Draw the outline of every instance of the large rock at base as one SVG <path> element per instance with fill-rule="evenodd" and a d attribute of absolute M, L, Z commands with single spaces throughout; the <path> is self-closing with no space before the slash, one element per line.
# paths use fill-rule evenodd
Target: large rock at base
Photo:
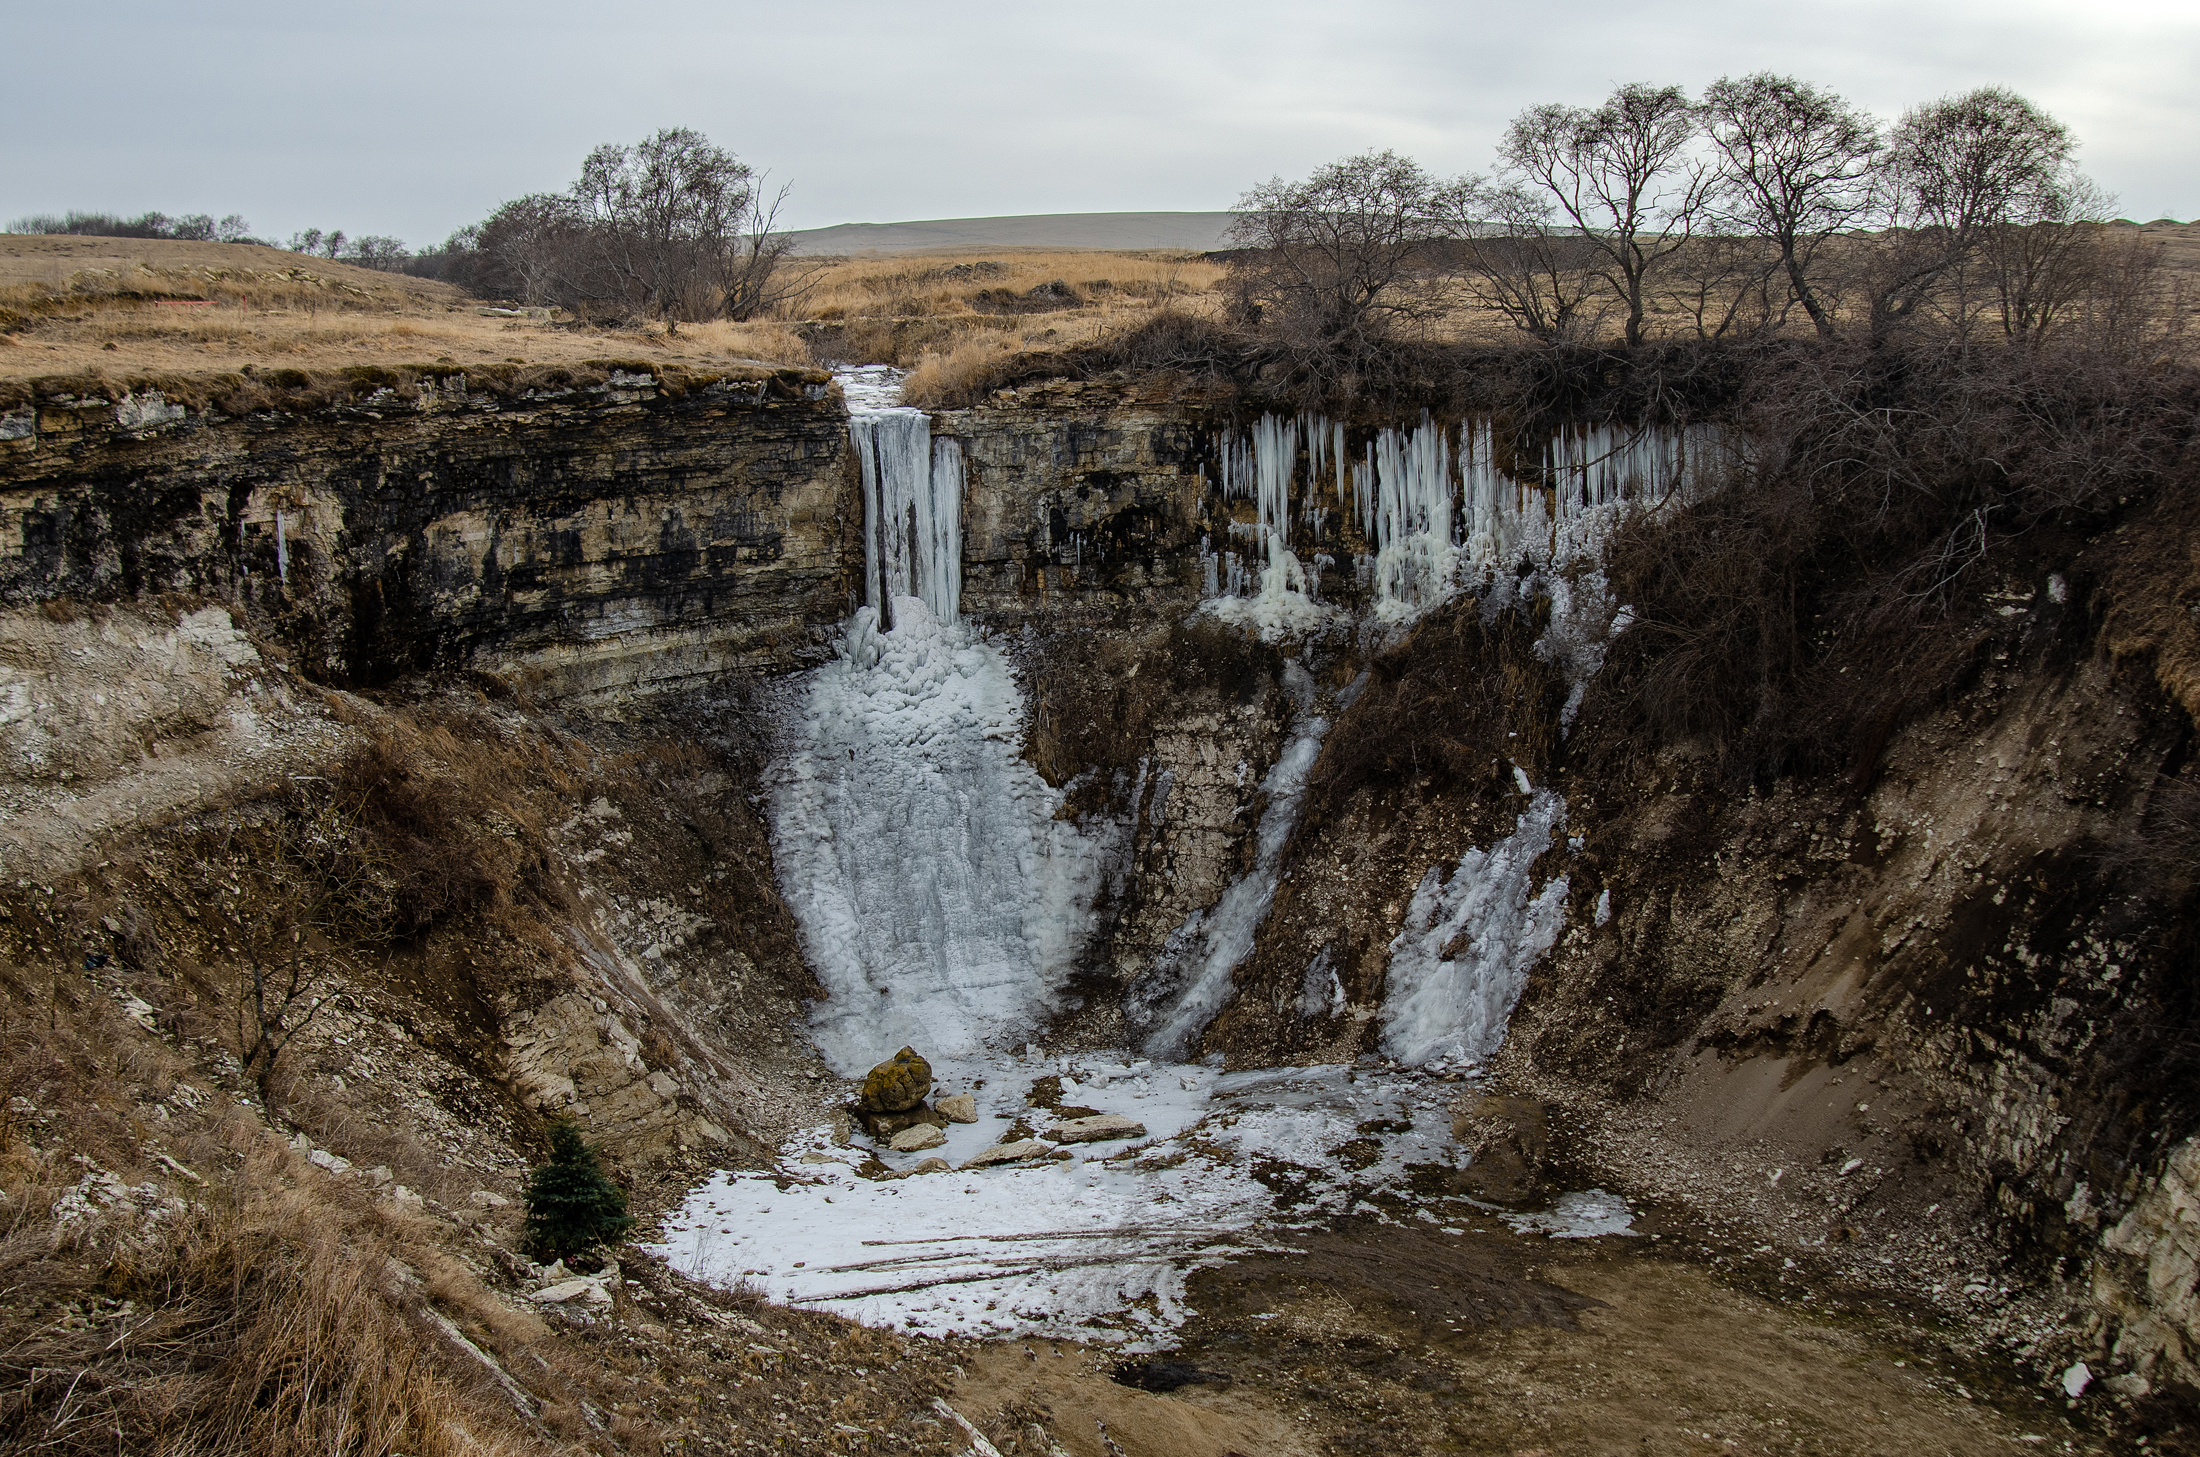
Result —
<path fill-rule="evenodd" d="M 931 1088 L 932 1077 L 929 1062 L 906 1045 L 890 1059 L 874 1067 L 864 1078 L 858 1106 L 866 1112 L 892 1114 L 915 1108 L 924 1101 Z"/>
<path fill-rule="evenodd" d="M 1047 1129 L 1044 1137 L 1057 1143 L 1080 1143 L 1139 1138 L 1147 1136 L 1147 1129 L 1143 1124 L 1123 1115 L 1104 1113 L 1066 1121 Z"/>
<path fill-rule="evenodd" d="M 919 1123 L 906 1128 L 895 1134 L 890 1141 L 891 1148 L 903 1152 L 913 1152 L 942 1145 L 947 1140 L 944 1132 L 937 1126 L 930 1123 Z"/>
<path fill-rule="evenodd" d="M 944 1128 L 950 1120 L 939 1111 L 921 1103 L 912 1109 L 894 1113 L 875 1113 L 856 1108 L 853 1115 L 856 1122 L 867 1134 L 876 1139 L 888 1139 L 908 1128 L 922 1124 Z"/>
<path fill-rule="evenodd" d="M 974 1097 L 969 1092 L 939 1099 L 933 1106 L 952 1123 L 974 1123 L 979 1120 Z"/>
<path fill-rule="evenodd" d="M 972 1169 L 1017 1162 L 1045 1157 L 1054 1151 L 1051 1145 L 1041 1140 L 1027 1139 L 992 1146 L 964 1163 L 961 1168 Z"/>

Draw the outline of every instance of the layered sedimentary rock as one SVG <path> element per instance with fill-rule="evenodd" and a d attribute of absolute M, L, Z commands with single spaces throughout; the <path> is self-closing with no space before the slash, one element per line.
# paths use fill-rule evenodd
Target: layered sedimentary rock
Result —
<path fill-rule="evenodd" d="M 0 598 L 15 602 L 180 596 L 229 602 L 257 635 L 283 643 L 311 676 L 355 686 L 427 669 L 474 669 L 540 684 L 553 694 L 645 692 L 816 659 L 821 632 L 849 607 L 843 537 L 854 505 L 845 414 L 825 375 L 786 371 L 670 393 L 651 375 L 613 373 L 608 384 L 505 400 L 470 394 L 458 375 L 411 403 L 367 400 L 303 415 L 205 416 L 142 400 L 52 400 L 14 414 L 0 448 Z"/>

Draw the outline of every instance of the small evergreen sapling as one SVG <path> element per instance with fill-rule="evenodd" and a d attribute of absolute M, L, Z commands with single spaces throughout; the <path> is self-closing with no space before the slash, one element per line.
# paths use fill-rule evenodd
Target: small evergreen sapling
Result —
<path fill-rule="evenodd" d="M 578 1129 L 571 1122 L 559 1122 L 550 1127 L 551 1161 L 532 1170 L 525 1195 L 527 1211 L 525 1228 L 528 1241 L 547 1259 L 565 1259 L 593 1245 L 616 1241 L 633 1226 L 625 1195 L 603 1170 L 596 1150 L 584 1142 Z"/>

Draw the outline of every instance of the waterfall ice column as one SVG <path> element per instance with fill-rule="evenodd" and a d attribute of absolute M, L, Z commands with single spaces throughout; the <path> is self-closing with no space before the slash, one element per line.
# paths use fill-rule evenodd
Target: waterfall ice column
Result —
<path fill-rule="evenodd" d="M 1569 879 L 1557 876 L 1537 891 L 1530 870 L 1565 823 L 1565 801 L 1546 788 L 1530 794 L 1512 833 L 1485 850 L 1469 848 L 1447 881 L 1431 866 L 1413 896 L 1398 935 L 1391 941 L 1382 1044 L 1386 1053 L 1413 1066 L 1439 1060 L 1479 1064 L 1502 1042 L 1510 1012 L 1533 966 L 1549 951 L 1563 925 Z"/>
<path fill-rule="evenodd" d="M 864 478 L 866 604 L 854 612 L 839 657 L 809 676 L 785 713 L 770 806 L 780 885 L 801 927 L 806 952 L 828 994 L 812 1008 L 812 1035 L 828 1062 L 843 1073 L 860 1072 L 907 1042 L 936 1057 L 971 1054 L 992 1043 L 1019 1043 L 1045 1024 L 1089 934 L 1092 907 L 1116 840 L 1057 817 L 1064 801 L 1020 755 L 1026 706 L 1013 672 L 998 647 L 959 621 L 961 454 L 954 441 L 932 441 L 928 417 L 896 404 L 897 377 L 869 370 L 843 377 Z"/>
<path fill-rule="evenodd" d="M 920 598 L 938 620 L 953 623 L 959 614 L 962 458 L 959 446 L 950 439 L 932 440 L 930 418 L 914 408 L 851 405 L 850 432 L 861 466 L 865 514 L 865 598 L 891 627 L 893 598 L 908 596 Z"/>

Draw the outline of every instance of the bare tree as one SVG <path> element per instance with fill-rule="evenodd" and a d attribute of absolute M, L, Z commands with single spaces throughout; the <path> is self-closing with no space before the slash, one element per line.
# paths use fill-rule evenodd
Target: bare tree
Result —
<path fill-rule="evenodd" d="M 1790 292 L 1823 338 L 1835 334 L 1834 308 L 1813 272 L 1826 240 L 1855 225 L 1873 207 L 1880 137 L 1877 122 L 1833 92 L 1787 77 L 1762 72 L 1739 78 L 1722 78 L 1707 89 L 1701 108 L 1707 136 L 1717 160 L 1719 190 L 1716 206 L 1718 218 L 1730 231 L 1768 239 L 1774 246 Z"/>
<path fill-rule="evenodd" d="M 637 145 L 605 144 L 590 153 L 572 192 L 574 206 L 587 227 L 588 254 L 599 290 L 672 324 L 718 302 L 697 297 L 717 282 L 725 256 L 746 223 L 756 200 L 752 169 L 690 128 L 666 128 Z"/>
<path fill-rule="evenodd" d="M 1697 114 L 1680 88 L 1623 84 L 1599 108 L 1583 109 L 1552 103 L 1531 108 L 1511 122 L 1499 151 L 1509 181 L 1548 193 L 1562 222 L 1596 255 L 1595 271 L 1618 297 L 1625 311 L 1624 341 L 1631 346 L 1643 343 L 1650 276 L 1686 244 L 1713 191 L 1713 171 L 1689 155 L 1698 131 Z"/>
<path fill-rule="evenodd" d="M 1469 212 L 1454 219 L 1460 280 L 1475 301 L 1497 312 L 1523 332 L 1546 344 L 1593 336 L 1606 321 L 1608 297 L 1595 269 L 1599 255 L 1571 229 L 1557 225 L 1548 197 L 1517 185 L 1480 189 L 1459 199 Z"/>
<path fill-rule="evenodd" d="M 747 321 L 799 300 L 815 284 L 821 268 L 796 266 L 791 258 L 795 240 L 776 226 L 792 185 L 784 185 L 765 203 L 760 178 L 742 227 L 724 257 L 718 287 L 722 316 L 735 321 Z"/>
<path fill-rule="evenodd" d="M 1976 262 L 1992 291 L 1992 304 L 2005 336 L 2025 343 L 2080 330 L 2094 343 L 2123 351 L 2161 334 L 2167 300 L 2161 287 L 2159 245 L 2134 233 L 2121 235 L 2110 225 L 2117 199 L 2071 167 L 2034 203 L 2035 216 L 2019 215 L 1989 230 Z"/>
<path fill-rule="evenodd" d="M 2074 140 L 2066 127 L 2006 88 L 1987 87 L 1910 110 L 1893 130 L 1887 156 L 1889 227 L 1877 263 L 1870 310 L 1873 332 L 1879 335 L 1912 319 L 1929 306 L 1941 306 L 1959 327 L 1967 326 L 1976 308 L 1975 283 L 1965 268 L 2004 225 L 2050 218 L 2057 206 L 2058 188 L 2066 183 Z"/>
<path fill-rule="evenodd" d="M 235 911 L 241 958 L 234 975 L 237 1054 L 263 1105 L 272 1110 L 278 1065 L 288 1047 L 311 1027 L 339 991 L 356 955 L 388 945 L 394 934 L 389 895 L 396 875 L 390 856 L 361 833 L 362 806 L 333 802 L 302 805 L 278 822 L 272 843 L 241 867 L 229 854 L 205 863 L 209 875 L 235 874 L 251 887 L 239 895 Z"/>
<path fill-rule="evenodd" d="M 1438 292 L 1432 245 L 1445 236 L 1474 188 L 1471 180 L 1434 177 L 1413 160 L 1387 150 L 1353 156 L 1322 167 L 1300 182 L 1275 178 L 1248 191 L 1239 201 L 1229 238 L 1243 252 L 1231 260 L 1229 285 L 1233 305 L 1244 319 L 1258 323 L 1300 352 L 1337 357 L 1357 354 L 1436 310 Z"/>
<path fill-rule="evenodd" d="M 810 271 L 789 266 L 793 241 L 776 226 L 789 189 L 766 195 L 762 175 L 694 130 L 669 127 L 635 145 L 605 144 L 591 152 L 575 185 L 563 194 L 534 194 L 505 203 L 482 223 L 454 235 L 436 254 L 436 270 L 480 295 L 514 297 L 585 313 L 659 318 L 675 331 L 680 322 L 719 317 L 748 320 L 792 301 L 813 282 Z"/>

